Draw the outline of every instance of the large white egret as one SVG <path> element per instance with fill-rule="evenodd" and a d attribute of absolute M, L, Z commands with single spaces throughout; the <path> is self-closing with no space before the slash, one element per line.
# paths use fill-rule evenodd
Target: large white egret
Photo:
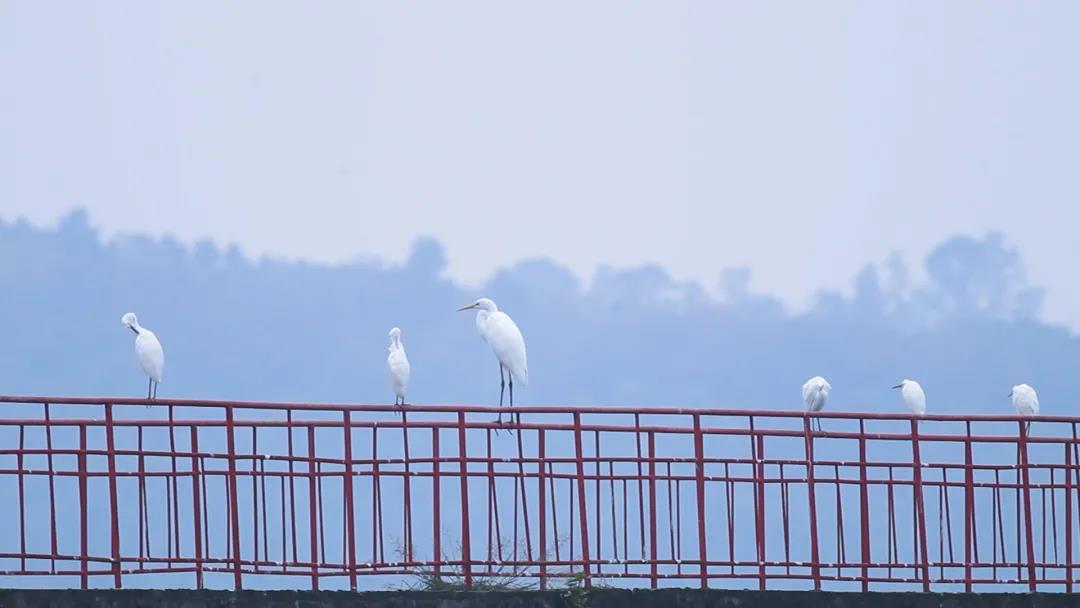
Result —
<path fill-rule="evenodd" d="M 509 403 L 513 407 L 513 388 L 515 379 L 521 387 L 527 385 L 528 375 L 525 343 L 521 332 L 516 324 L 506 313 L 500 311 L 495 303 L 487 298 L 480 298 L 473 303 L 459 308 L 459 311 L 477 309 L 476 325 L 481 337 L 487 341 L 499 363 L 500 371 L 500 407 L 502 407 L 504 394 L 507 382 L 504 373 L 504 368 L 509 374 Z M 502 415 L 500 411 L 498 422 L 502 423 Z"/>
<path fill-rule="evenodd" d="M 901 395 L 904 406 L 916 416 L 922 416 L 926 411 L 926 399 L 924 391 L 919 383 L 913 380 L 903 379 L 898 385 L 891 387 L 894 389 L 901 389 Z"/>
<path fill-rule="evenodd" d="M 157 387 L 162 379 L 164 364 L 164 356 L 162 347 L 154 332 L 141 326 L 135 314 L 130 312 L 123 315 L 121 324 L 130 329 L 136 334 L 135 345 L 135 350 L 138 361 L 142 369 L 149 379 L 147 399 L 156 399 Z"/>
<path fill-rule="evenodd" d="M 802 395 L 806 412 L 817 412 L 823 409 L 831 389 L 831 385 L 821 376 L 815 376 L 806 381 L 802 388 Z M 822 431 L 820 420 L 816 419 L 817 425 L 817 431 Z"/>
<path fill-rule="evenodd" d="M 389 333 L 390 342 L 387 363 L 388 374 L 391 386 L 396 396 L 395 405 L 405 406 L 405 396 L 411 370 L 401 338 L 401 330 L 395 326 Z"/>
<path fill-rule="evenodd" d="M 1028 417 L 1039 414 L 1039 403 L 1036 391 L 1030 386 L 1026 384 L 1014 385 L 1008 396 L 1010 397 L 1013 405 L 1020 416 Z M 1025 423 L 1025 433 L 1030 427 L 1030 422 Z"/>

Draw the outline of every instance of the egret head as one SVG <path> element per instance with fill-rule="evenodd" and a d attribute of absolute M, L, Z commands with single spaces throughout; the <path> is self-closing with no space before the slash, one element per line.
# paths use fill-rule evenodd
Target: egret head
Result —
<path fill-rule="evenodd" d="M 1032 391 L 1031 387 L 1026 384 L 1021 384 L 1017 385 L 1013 385 L 1012 389 L 1008 395 L 1009 398 L 1013 397 L 1017 393 L 1023 393 L 1028 391 Z"/>
<path fill-rule="evenodd" d="M 497 312 L 498 309 L 495 303 L 491 300 L 487 298 L 480 298 L 473 303 L 459 308 L 458 311 L 462 311 L 474 309 L 484 310 L 490 313 Z"/>
<path fill-rule="evenodd" d="M 902 379 L 899 384 L 892 387 L 893 389 L 897 389 L 902 388 L 905 384 L 909 382 L 909 380 L 907 379 Z"/>
<path fill-rule="evenodd" d="M 136 315 L 132 312 L 128 312 L 122 316 L 121 323 L 126 327 L 127 327 L 137 334 L 139 333 L 138 330 L 139 326 L 138 321 Z"/>

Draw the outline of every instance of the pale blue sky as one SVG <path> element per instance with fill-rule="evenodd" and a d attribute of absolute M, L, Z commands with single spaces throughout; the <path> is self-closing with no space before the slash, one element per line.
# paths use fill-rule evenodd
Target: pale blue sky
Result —
<path fill-rule="evenodd" d="M 859 267 L 899 251 L 913 264 L 950 234 L 1001 230 L 1024 256 L 1032 283 L 1048 288 L 1045 318 L 1080 328 L 1080 291 L 1075 278 L 1080 88 L 1080 2 L 555 3 L 145 2 L 62 3 L 0 0 L 0 217 L 51 223 L 75 206 L 85 206 L 107 235 L 130 231 L 237 242 L 248 252 L 334 261 L 369 255 L 401 260 L 416 235 L 433 234 L 447 245 L 451 276 L 473 283 L 524 257 L 549 255 L 587 278 L 598 264 L 660 263 L 676 275 L 714 285 L 724 267 L 749 266 L 755 289 L 776 294 L 797 309 L 818 289 L 846 287 Z"/>

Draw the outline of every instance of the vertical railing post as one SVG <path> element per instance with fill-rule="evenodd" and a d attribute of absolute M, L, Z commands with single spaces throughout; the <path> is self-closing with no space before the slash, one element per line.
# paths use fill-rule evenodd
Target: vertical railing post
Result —
<path fill-rule="evenodd" d="M 354 478 L 352 453 L 351 412 L 347 409 L 343 411 L 345 475 L 344 490 L 345 513 L 344 513 L 347 542 L 350 591 L 357 591 L 357 572 L 355 539 L 355 523 L 353 487 Z"/>
<path fill-rule="evenodd" d="M 409 426 L 407 420 L 407 413 L 402 410 L 403 458 L 403 501 L 404 505 L 403 532 L 405 547 L 405 561 L 411 564 L 414 560 L 412 499 L 411 490 L 412 479 L 409 443 Z"/>
<path fill-rule="evenodd" d="M 80 508 L 80 556 L 81 560 L 80 573 L 81 588 L 84 590 L 88 589 L 88 571 L 89 567 L 88 552 L 88 500 L 89 502 L 87 483 L 87 434 L 86 423 L 81 423 L 79 427 L 80 446 L 78 456 L 78 477 Z"/>
<path fill-rule="evenodd" d="M 806 416 L 804 420 L 804 451 L 806 462 L 809 520 L 809 526 L 811 549 L 811 574 L 815 591 L 821 589 L 821 582 L 816 507 L 816 497 L 814 475 L 814 460 L 813 439 L 810 417 Z"/>
<path fill-rule="evenodd" d="M 765 489 L 764 440 L 764 436 L 753 431 L 753 416 L 750 420 L 751 432 L 751 439 L 753 443 L 754 463 L 756 518 L 755 522 L 758 565 L 759 569 L 759 590 L 764 591 L 766 587 L 766 562 L 767 558 L 766 549 L 766 512 Z"/>
<path fill-rule="evenodd" d="M 1067 439 L 1064 443 L 1065 453 L 1065 525 L 1065 580 L 1067 593 L 1072 593 L 1073 587 L 1072 535 L 1073 531 L 1072 518 L 1072 445 Z"/>
<path fill-rule="evenodd" d="M 538 478 L 539 488 L 538 492 L 539 506 L 539 584 L 541 590 L 547 590 L 547 516 L 546 501 L 547 495 L 545 470 L 546 468 L 546 461 L 545 431 L 541 427 L 538 431 Z"/>
<path fill-rule="evenodd" d="M 658 589 L 658 559 L 657 536 L 657 514 L 656 481 L 655 431 L 647 430 L 648 470 L 649 502 L 650 507 L 649 511 L 650 517 L 649 521 L 650 555 L 650 589 Z"/>
<path fill-rule="evenodd" d="M 56 562 L 58 554 L 58 539 L 57 520 L 54 463 L 54 454 L 52 444 L 52 426 L 49 402 L 43 403 L 44 413 L 49 494 L 50 524 L 50 545 L 51 549 L 50 560 L 50 573 L 56 574 Z"/>
<path fill-rule="evenodd" d="M 1032 593 L 1037 590 L 1033 535 L 1030 489 L 1029 463 L 1027 443 L 1028 438 L 1026 421 L 1019 421 L 1020 439 L 1020 468 L 1024 507 L 1024 527 L 1029 589 Z"/>
<path fill-rule="evenodd" d="M 317 518 L 320 512 L 318 506 L 318 499 L 322 497 L 317 495 L 317 490 L 315 432 L 315 427 L 312 423 L 307 428 L 307 449 L 308 453 L 307 464 L 309 504 L 309 542 L 311 565 L 311 584 L 312 590 L 319 591 L 319 544 L 318 527 L 320 523 Z"/>
<path fill-rule="evenodd" d="M 860 471 L 859 483 L 860 497 L 860 505 L 861 569 L 861 586 L 864 593 L 869 591 L 869 564 L 871 560 L 870 553 L 870 512 L 868 490 L 867 463 L 867 451 L 865 429 L 865 420 L 859 419 L 859 449 Z"/>
<path fill-rule="evenodd" d="M 911 418 L 911 428 L 913 459 L 913 479 L 916 507 L 916 513 L 918 520 L 918 533 L 920 552 L 920 560 L 922 571 L 923 592 L 930 592 L 929 573 L 928 547 L 922 479 L 919 435 L 918 430 L 918 418 Z"/>
<path fill-rule="evenodd" d="M 228 487 L 231 528 L 231 542 L 232 546 L 234 589 L 238 591 L 243 589 L 242 580 L 240 544 L 240 531 L 238 507 L 239 507 L 237 481 L 234 415 L 234 411 L 231 405 L 225 405 L 228 459 Z"/>
<path fill-rule="evenodd" d="M 580 525 L 580 535 L 584 581 L 584 587 L 591 587 L 591 578 L 590 557 L 588 533 L 588 520 L 582 434 L 581 416 L 580 412 L 575 411 L 573 415 L 574 423 L 576 464 L 577 468 L 578 505 Z"/>
<path fill-rule="evenodd" d="M 194 564 L 196 584 L 196 589 L 204 589 L 202 530 L 201 473 L 201 458 L 199 454 L 198 429 L 194 424 L 190 428 L 190 442 L 192 454 L 191 460 L 192 478 L 192 498 L 193 520 L 194 548 L 195 553 Z"/>
<path fill-rule="evenodd" d="M 966 422 L 965 451 L 965 536 L 964 540 L 965 548 L 965 565 L 964 570 L 965 592 L 971 593 L 973 587 L 972 572 L 972 552 L 975 541 L 974 535 L 975 531 L 974 478 L 973 460 L 970 422 Z"/>
<path fill-rule="evenodd" d="M 27 569 L 26 566 L 27 557 L 26 534 L 27 530 L 26 511 L 26 503 L 25 480 L 26 472 L 24 459 L 25 457 L 25 425 L 19 425 L 19 445 L 17 455 L 18 482 L 18 503 L 20 534 L 20 572 L 25 573 Z"/>
<path fill-rule="evenodd" d="M 112 403 L 105 403 L 105 408 L 107 460 L 110 502 L 111 563 L 114 588 L 122 588 L 118 507 L 118 496 L 113 411 Z"/>
<path fill-rule="evenodd" d="M 706 531 L 706 526 L 705 477 L 704 479 L 705 466 L 703 436 L 700 414 L 693 414 L 695 461 L 695 474 L 697 501 L 697 526 L 700 567 L 699 573 L 700 586 L 703 590 L 708 587 L 708 565 Z"/>
<path fill-rule="evenodd" d="M 433 537 L 433 559 L 435 576 L 441 579 L 442 563 L 441 534 L 441 491 L 440 464 L 441 454 L 439 438 L 440 433 L 439 426 L 432 426 L 432 493 L 433 503 L 432 507 Z"/>
<path fill-rule="evenodd" d="M 462 565 L 465 588 L 471 591 L 473 584 L 471 554 L 471 546 L 469 512 L 468 480 L 465 411 L 459 411 L 458 416 L 459 473 L 460 479 L 461 522 L 462 536 Z"/>

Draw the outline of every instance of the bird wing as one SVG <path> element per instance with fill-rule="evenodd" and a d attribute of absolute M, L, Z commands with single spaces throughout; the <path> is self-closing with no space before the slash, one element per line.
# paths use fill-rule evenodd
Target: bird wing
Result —
<path fill-rule="evenodd" d="M 1025 415 L 1034 415 L 1038 414 L 1039 408 L 1039 403 L 1037 398 L 1035 395 L 1025 391 L 1023 394 L 1019 395 L 1014 404 L 1018 412 L 1019 413 Z"/>
<path fill-rule="evenodd" d="M 819 387 L 818 377 L 814 377 L 807 381 L 802 387 L 802 395 L 805 406 L 808 411 L 812 410 L 816 399 Z"/>
<path fill-rule="evenodd" d="M 901 390 L 905 403 L 912 412 L 918 414 L 925 413 L 926 407 L 925 394 L 921 387 L 917 384 L 906 384 Z"/>
<path fill-rule="evenodd" d="M 411 367 L 403 348 L 399 348 L 391 352 L 388 357 L 388 370 L 392 386 L 399 395 L 403 393 L 408 383 L 411 371 Z"/>
<path fill-rule="evenodd" d="M 156 382 L 160 382 L 163 376 L 164 360 L 163 348 L 153 331 L 142 329 L 135 341 L 135 347 L 137 358 L 144 373 Z"/>
<path fill-rule="evenodd" d="M 486 337 L 496 357 L 503 366 L 509 369 L 513 376 L 513 379 L 523 386 L 528 383 L 528 374 L 525 342 L 520 330 L 514 321 L 502 311 L 491 314 L 486 325 Z"/>

